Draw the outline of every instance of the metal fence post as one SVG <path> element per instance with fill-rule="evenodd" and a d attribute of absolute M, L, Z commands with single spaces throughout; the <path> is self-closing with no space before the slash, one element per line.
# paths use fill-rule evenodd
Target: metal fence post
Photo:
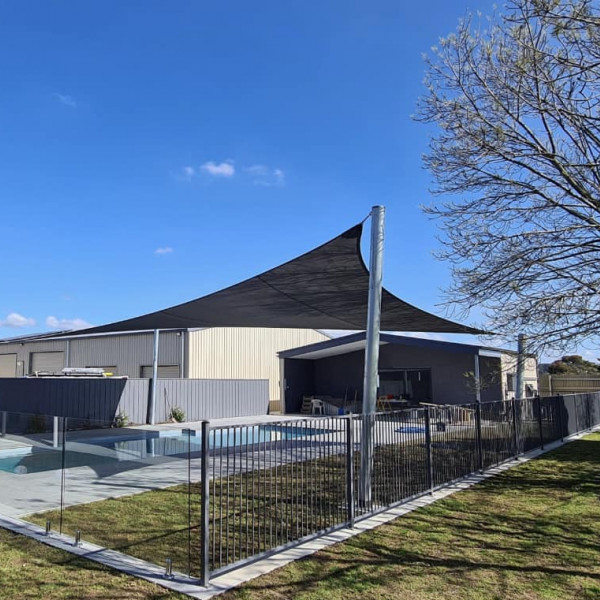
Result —
<path fill-rule="evenodd" d="M 591 431 L 592 427 L 592 419 L 591 402 L 591 398 L 590 394 L 586 394 L 586 405 L 587 411 L 586 409 L 587 422 L 588 428 L 587 426 L 588 431 Z"/>
<path fill-rule="evenodd" d="M 3 437 L 7 436 L 6 435 L 7 425 L 7 413 L 6 411 L 2 411 L 2 419 L 0 436 Z"/>
<path fill-rule="evenodd" d="M 563 408 L 565 407 L 563 399 L 560 395 L 554 398 L 556 406 L 557 414 L 557 418 L 559 429 L 559 433 L 560 441 L 564 443 L 564 431 L 563 412 Z"/>
<path fill-rule="evenodd" d="M 429 493 L 432 494 L 434 485 L 433 468 L 432 446 L 431 431 L 431 426 L 430 409 L 425 407 L 425 431 L 427 474 L 427 486 L 429 489 Z"/>
<path fill-rule="evenodd" d="M 540 447 L 543 451 L 544 447 L 543 424 L 542 417 L 542 406 L 541 397 L 537 396 L 538 412 L 538 420 L 540 440 Z"/>
<path fill-rule="evenodd" d="M 481 404 L 482 403 L 478 402 L 475 409 L 476 423 L 477 450 L 478 454 L 478 459 L 479 469 L 482 473 L 484 469 L 482 434 L 481 411 Z"/>
<path fill-rule="evenodd" d="M 515 450 L 515 458 L 519 458 L 519 439 L 517 419 L 516 399 L 513 398 L 512 402 L 513 424 L 513 430 Z"/>
<path fill-rule="evenodd" d="M 350 414 L 346 420 L 346 473 L 347 495 L 347 517 L 350 527 L 354 527 L 355 514 L 354 481 L 354 444 L 353 421 L 352 414 Z"/>
<path fill-rule="evenodd" d="M 59 533 L 63 534 L 63 517 L 65 505 L 66 468 L 66 451 L 67 429 L 67 417 L 54 417 L 54 419 L 60 419 L 60 423 L 62 426 L 62 437 L 61 460 L 61 475 L 60 498 L 60 510 L 59 529 Z"/>
<path fill-rule="evenodd" d="M 201 572 L 200 579 L 201 585 L 206 586 L 208 583 L 210 575 L 209 554 L 209 470 L 208 459 L 209 461 L 209 441 L 210 423 L 204 420 L 201 425 L 201 431 L 202 433 L 201 442 L 201 525 L 200 529 L 201 536 Z"/>

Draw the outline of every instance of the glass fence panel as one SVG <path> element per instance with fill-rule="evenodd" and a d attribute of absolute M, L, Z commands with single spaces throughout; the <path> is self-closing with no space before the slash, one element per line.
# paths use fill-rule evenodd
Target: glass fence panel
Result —
<path fill-rule="evenodd" d="M 61 506 L 53 510 L 35 515 L 39 523 L 48 519 L 58 522 L 63 533 L 75 538 L 78 532 L 83 540 L 164 566 L 168 558 L 172 562 L 173 570 L 188 573 L 190 569 L 190 547 L 192 535 L 189 525 L 191 494 L 189 483 L 189 463 L 192 433 L 183 432 L 180 427 L 160 426 L 130 426 L 114 427 L 112 422 L 68 418 L 61 436 L 64 446 L 62 479 L 64 483 Z"/>
<path fill-rule="evenodd" d="M 41 511 L 60 508 L 62 475 L 61 468 L 63 457 L 60 435 L 62 418 L 45 415 L 0 411 L 0 487 L 2 491 L 0 498 L 0 513 L 33 522 L 45 527 L 46 520 L 37 521 L 31 516 Z M 51 522 L 52 529 L 57 529 L 59 525 L 58 519 Z"/>

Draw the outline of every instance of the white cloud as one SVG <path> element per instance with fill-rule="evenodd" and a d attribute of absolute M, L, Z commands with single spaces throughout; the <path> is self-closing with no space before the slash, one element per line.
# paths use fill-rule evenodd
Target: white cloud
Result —
<path fill-rule="evenodd" d="M 36 321 L 32 318 L 28 318 L 23 316 L 18 313 L 9 313 L 6 318 L 0 321 L 0 327 L 5 327 L 20 328 L 29 327 L 35 325 Z"/>
<path fill-rule="evenodd" d="M 75 99 L 71 96 L 69 95 L 65 95 L 58 93 L 54 93 L 53 96 L 61 103 L 66 106 L 73 108 L 77 108 L 77 103 Z"/>
<path fill-rule="evenodd" d="M 162 255 L 171 253 L 175 250 L 171 247 L 166 246 L 168 247 L 160 247 L 156 249 L 155 249 L 154 253 L 158 255 Z"/>
<path fill-rule="evenodd" d="M 217 164 L 213 161 L 209 161 L 201 165 L 200 169 L 204 172 L 212 176 L 217 177 L 223 177 L 228 178 L 232 177 L 235 173 L 235 169 L 232 160 L 228 160 Z"/>
<path fill-rule="evenodd" d="M 54 316 L 48 316 L 46 319 L 46 325 L 51 328 L 55 329 L 66 330 L 75 330 L 88 328 L 93 326 L 86 321 L 80 318 L 68 319 L 59 319 Z"/>
<path fill-rule="evenodd" d="M 269 169 L 266 165 L 257 164 L 245 168 L 244 170 L 251 175 L 258 177 L 265 176 L 269 174 Z"/>
<path fill-rule="evenodd" d="M 285 183 L 285 173 L 280 168 L 272 168 L 268 166 L 260 164 L 256 164 L 245 168 L 244 171 L 251 176 L 253 184 L 268 187 L 283 186 Z"/>
<path fill-rule="evenodd" d="M 197 171 L 194 167 L 190 166 L 184 166 L 171 173 L 174 178 L 175 179 L 180 182 L 189 182 L 197 175 Z"/>

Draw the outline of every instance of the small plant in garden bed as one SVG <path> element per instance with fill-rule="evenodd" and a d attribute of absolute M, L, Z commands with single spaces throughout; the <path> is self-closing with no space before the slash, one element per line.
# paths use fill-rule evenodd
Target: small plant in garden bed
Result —
<path fill-rule="evenodd" d="M 121 411 L 115 416 L 114 421 L 114 426 L 120 428 L 125 427 L 127 426 L 129 422 L 129 418 L 127 414 L 123 411 Z"/>
<path fill-rule="evenodd" d="M 177 422 L 183 422 L 185 419 L 185 414 L 183 410 L 181 408 L 177 407 L 173 407 L 170 411 L 168 416 L 169 420 Z"/>

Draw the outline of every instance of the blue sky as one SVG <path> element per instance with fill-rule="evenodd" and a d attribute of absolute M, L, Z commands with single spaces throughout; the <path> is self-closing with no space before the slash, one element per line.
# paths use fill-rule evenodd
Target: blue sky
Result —
<path fill-rule="evenodd" d="M 122 319 L 195 298 L 261 272 L 322 243 L 364 218 L 374 203 L 386 205 L 385 286 L 419 307 L 443 314 L 441 289 L 449 283 L 449 267 L 434 258 L 436 226 L 418 207 L 429 202 L 430 177 L 422 168 L 421 155 L 427 144 L 428 128 L 410 120 L 423 86 L 423 53 L 452 30 L 468 8 L 490 13 L 492 1 L 424 0 L 420 2 L 364 1 L 158 2 L 148 0 L 88 2 L 39 0 L 0 3 L 0 195 L 0 270 L 3 284 L 0 299 L 0 337 Z M 465 322 L 478 321 L 473 313 Z"/>

